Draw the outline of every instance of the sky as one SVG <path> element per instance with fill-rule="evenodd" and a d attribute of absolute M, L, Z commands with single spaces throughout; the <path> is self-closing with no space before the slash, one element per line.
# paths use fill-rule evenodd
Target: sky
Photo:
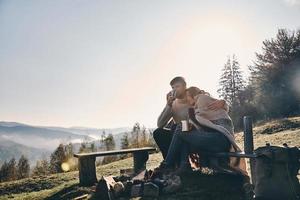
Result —
<path fill-rule="evenodd" d="M 196 86 L 207 91 L 216 97 L 221 70 L 229 55 L 235 54 L 246 78 L 249 74 L 248 67 L 255 59 L 255 52 L 260 52 L 263 40 L 275 37 L 278 28 L 285 28 L 295 30 L 300 28 L 300 0 L 259 0 L 245 1 L 221 0 L 217 1 L 191 0 L 109 0 L 45 0 L 41 1 L 35 0 L 0 0 L 0 121 L 16 121 L 35 125 L 54 126 L 78 126 L 102 128 L 129 127 L 138 122 L 148 127 L 156 127 L 157 118 L 166 103 L 166 93 L 171 89 L 169 83 L 174 76 L 184 76 L 189 86 Z"/>

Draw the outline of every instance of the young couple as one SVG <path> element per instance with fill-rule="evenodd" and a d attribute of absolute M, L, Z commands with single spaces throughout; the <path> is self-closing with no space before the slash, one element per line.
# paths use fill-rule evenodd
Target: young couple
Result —
<path fill-rule="evenodd" d="M 234 133 L 232 121 L 228 114 L 228 106 L 224 100 L 218 100 L 213 98 L 207 93 L 196 87 L 186 87 L 186 83 L 183 77 L 175 77 L 170 83 L 172 91 L 167 94 L 167 104 L 159 117 L 157 123 L 158 128 L 154 131 L 153 136 L 162 153 L 164 160 L 161 165 L 161 167 L 169 169 L 174 169 L 178 167 L 180 171 L 192 170 L 189 160 L 189 155 L 192 153 L 203 152 L 219 152 L 240 151 L 240 149 L 235 142 L 233 134 Z M 188 130 L 182 130 L 182 123 L 189 118 Z M 167 129 L 165 127 L 171 123 L 167 123 L 172 119 L 173 124 Z"/>

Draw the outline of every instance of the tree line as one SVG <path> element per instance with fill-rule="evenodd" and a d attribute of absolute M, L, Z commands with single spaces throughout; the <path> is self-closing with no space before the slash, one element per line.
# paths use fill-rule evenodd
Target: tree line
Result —
<path fill-rule="evenodd" d="M 11 158 L 8 162 L 5 160 L 0 169 L 0 182 L 10 181 L 17 180 L 30 177 L 31 176 L 37 176 L 63 172 L 64 171 L 61 166 L 63 162 L 67 162 L 71 159 L 73 159 L 73 148 L 72 143 L 66 144 L 68 145 L 61 144 L 57 147 L 51 155 L 49 160 L 45 157 L 42 159 L 37 161 L 35 166 L 31 170 L 29 160 L 25 155 L 21 155 L 20 160 L 19 158 L 18 163 L 15 158 Z"/>
<path fill-rule="evenodd" d="M 235 55 L 228 58 L 223 68 L 219 83 L 220 87 L 218 91 L 220 97 L 224 98 L 230 106 L 230 114 L 237 129 L 242 129 L 242 116 L 249 115 L 253 117 L 254 121 L 296 116 L 300 114 L 300 30 L 292 31 L 285 29 L 279 29 L 275 37 L 264 41 L 260 53 L 255 53 L 256 57 L 252 64 L 248 68 L 250 72 L 250 76 L 245 80 L 241 71 L 240 65 Z"/>

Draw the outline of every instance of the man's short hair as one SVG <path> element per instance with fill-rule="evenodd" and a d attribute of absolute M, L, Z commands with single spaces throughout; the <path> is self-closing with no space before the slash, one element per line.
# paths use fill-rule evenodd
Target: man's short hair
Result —
<path fill-rule="evenodd" d="M 186 85 L 186 82 L 184 78 L 180 76 L 173 78 L 170 82 L 170 84 L 171 86 L 175 84 L 176 83 L 184 83 L 182 84 Z"/>

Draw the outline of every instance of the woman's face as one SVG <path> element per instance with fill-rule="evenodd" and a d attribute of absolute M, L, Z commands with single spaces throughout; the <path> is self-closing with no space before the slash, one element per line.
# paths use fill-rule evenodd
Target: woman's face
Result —
<path fill-rule="evenodd" d="M 187 94 L 187 102 L 190 106 L 194 106 L 195 104 L 195 100 L 187 90 L 186 96 Z"/>

